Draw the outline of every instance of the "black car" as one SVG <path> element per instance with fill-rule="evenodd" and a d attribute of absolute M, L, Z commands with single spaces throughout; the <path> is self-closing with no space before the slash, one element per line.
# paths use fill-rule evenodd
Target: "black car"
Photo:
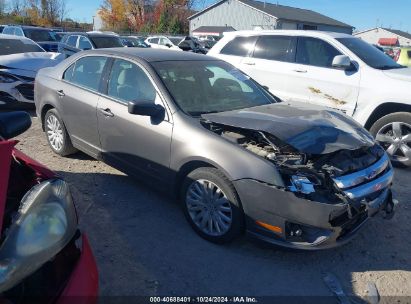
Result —
<path fill-rule="evenodd" d="M 197 38 L 191 36 L 187 36 L 177 45 L 184 51 L 190 51 L 195 53 L 206 54 L 207 54 L 208 50 Z"/>
<path fill-rule="evenodd" d="M 59 44 L 58 52 L 64 54 L 68 57 L 80 51 L 85 50 L 97 49 L 104 48 L 125 47 L 120 37 L 112 34 L 100 33 L 96 33 L 92 32 L 86 33 L 81 32 L 77 33 L 72 33 L 67 33 L 61 40 Z"/>
<path fill-rule="evenodd" d="M 8 25 L 4 27 L 2 34 L 5 34 L 25 37 L 30 39 L 36 42 L 48 52 L 58 52 L 58 41 L 55 36 L 55 32 L 51 29 L 47 28 L 30 26 L 12 25 Z"/>

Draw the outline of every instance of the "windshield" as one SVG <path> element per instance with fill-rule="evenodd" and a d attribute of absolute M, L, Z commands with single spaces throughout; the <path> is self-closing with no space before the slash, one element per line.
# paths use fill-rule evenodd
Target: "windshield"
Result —
<path fill-rule="evenodd" d="M 94 37 L 90 37 L 90 38 L 93 42 L 95 44 L 96 48 L 108 48 L 123 47 L 123 45 L 119 37 L 115 36 L 104 36 L 96 37 L 98 36 Z"/>
<path fill-rule="evenodd" d="M 168 38 L 173 44 L 177 46 L 182 40 L 182 38 L 174 37 L 168 37 Z"/>
<path fill-rule="evenodd" d="M 397 63 L 391 58 L 370 44 L 367 43 L 360 39 L 356 38 L 336 38 L 340 42 L 354 53 L 363 61 L 368 65 L 373 68 L 383 70 L 402 68 L 405 68 Z"/>
<path fill-rule="evenodd" d="M 42 29 L 32 29 L 28 28 L 30 29 L 23 29 L 25 36 L 26 37 L 38 42 L 49 41 L 56 41 L 54 37 L 54 33 L 50 31 Z"/>
<path fill-rule="evenodd" d="M 248 76 L 243 73 L 229 64 L 221 61 L 166 61 L 151 63 L 177 104 L 185 113 L 196 117 L 206 113 L 214 113 L 246 108 L 269 104 L 275 102 L 274 98 Z"/>
<path fill-rule="evenodd" d="M 31 52 L 45 52 L 40 46 L 27 39 L 22 40 L 16 39 L 1 39 L 0 42 L 0 55 L 7 55 L 20 53 Z"/>
<path fill-rule="evenodd" d="M 148 43 L 147 45 L 144 41 L 145 40 L 141 38 L 129 37 L 125 37 L 124 39 L 129 42 L 135 47 L 148 47 Z"/>

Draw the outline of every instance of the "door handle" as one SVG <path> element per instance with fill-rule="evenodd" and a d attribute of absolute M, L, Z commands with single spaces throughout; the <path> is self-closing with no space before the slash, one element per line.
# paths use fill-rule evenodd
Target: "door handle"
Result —
<path fill-rule="evenodd" d="M 245 62 L 242 63 L 244 64 L 252 66 L 255 65 L 255 62 L 247 61 Z"/>
<path fill-rule="evenodd" d="M 62 90 L 58 90 L 57 93 L 60 97 L 64 97 L 65 95 L 64 91 Z"/>
<path fill-rule="evenodd" d="M 296 69 L 292 71 L 295 71 L 293 72 L 302 73 L 307 73 L 307 70 L 300 69 Z"/>
<path fill-rule="evenodd" d="M 104 109 L 102 108 L 99 109 L 102 114 L 107 117 L 114 117 L 114 115 L 109 108 Z"/>

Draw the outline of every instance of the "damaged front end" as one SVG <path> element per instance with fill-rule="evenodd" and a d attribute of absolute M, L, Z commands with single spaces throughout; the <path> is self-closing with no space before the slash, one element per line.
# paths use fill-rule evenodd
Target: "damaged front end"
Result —
<path fill-rule="evenodd" d="M 259 129 L 257 123 L 253 129 L 239 127 L 234 124 L 225 124 L 209 115 L 202 122 L 205 127 L 229 141 L 268 161 L 277 168 L 282 177 L 284 185 L 274 185 L 254 179 L 240 179 L 233 182 L 241 200 L 247 221 L 247 230 L 250 235 L 274 244 L 301 249 L 316 249 L 333 247 L 349 241 L 368 219 L 380 211 L 384 212 L 386 218 L 392 218 L 396 201 L 392 199 L 391 186 L 393 178 L 393 171 L 390 161 L 383 149 L 372 141 L 348 149 L 347 142 L 344 149 L 336 150 L 337 144 L 333 142 L 333 149 L 323 149 L 321 153 L 312 153 L 299 149 L 263 128 Z M 311 143 L 318 139 L 311 136 Z M 311 150 L 316 148 L 311 146 Z"/>

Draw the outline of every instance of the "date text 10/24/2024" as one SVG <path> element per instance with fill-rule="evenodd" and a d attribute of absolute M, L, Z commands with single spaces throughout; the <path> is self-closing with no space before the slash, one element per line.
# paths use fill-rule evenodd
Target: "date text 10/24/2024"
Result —
<path fill-rule="evenodd" d="M 186 297 L 164 297 L 158 296 L 160 297 L 150 297 L 150 303 L 258 303 L 257 299 L 253 297 L 245 297 L 241 296 L 227 297 L 212 297 L 208 296 Z"/>

